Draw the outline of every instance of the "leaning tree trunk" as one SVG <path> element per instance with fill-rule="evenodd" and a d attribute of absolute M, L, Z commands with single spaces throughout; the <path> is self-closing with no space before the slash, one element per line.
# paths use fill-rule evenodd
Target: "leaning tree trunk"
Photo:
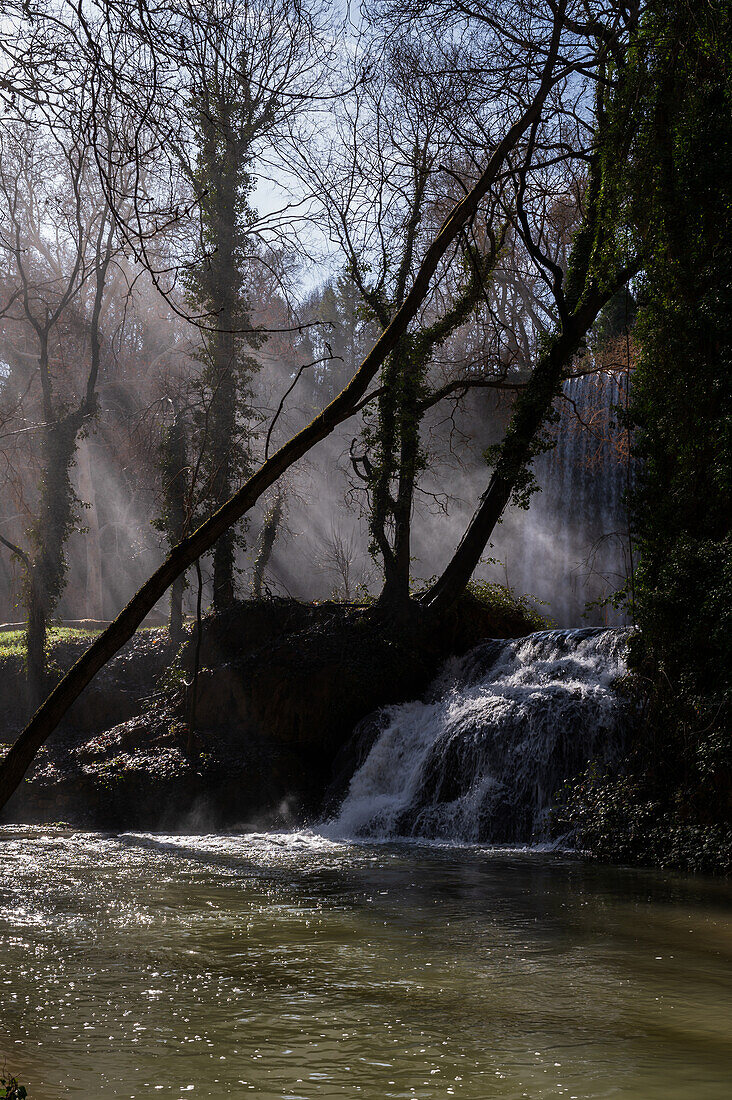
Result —
<path fill-rule="evenodd" d="M 95 675 L 126 642 L 177 577 L 202 555 L 207 553 L 225 531 L 244 516 L 279 477 L 341 423 L 355 414 L 380 366 L 395 349 L 426 296 L 439 263 L 461 231 L 470 222 L 516 144 L 537 119 L 555 81 L 554 68 L 558 56 L 560 36 L 558 18 L 538 89 L 531 104 L 500 141 L 476 185 L 456 206 L 428 248 L 404 303 L 344 389 L 315 419 L 280 448 L 219 510 L 174 548 L 160 567 L 152 574 L 114 621 L 100 634 L 50 694 L 0 763 L 0 810 L 16 790 L 39 749 Z M 560 17 L 566 5 L 559 3 Z"/>
<path fill-rule="evenodd" d="M 621 271 L 601 289 L 593 282 L 576 308 L 563 323 L 561 332 L 555 336 L 520 395 L 487 489 L 455 553 L 439 579 L 426 595 L 424 602 L 431 610 L 439 612 L 452 604 L 466 587 L 484 552 L 489 539 L 521 478 L 533 458 L 535 443 L 541 428 L 549 414 L 571 360 L 582 345 L 592 325 L 603 307 L 627 280 L 631 272 Z"/>

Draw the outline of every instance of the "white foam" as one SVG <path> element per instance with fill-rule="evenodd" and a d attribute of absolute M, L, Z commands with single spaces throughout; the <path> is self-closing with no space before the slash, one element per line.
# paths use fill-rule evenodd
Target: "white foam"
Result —
<path fill-rule="evenodd" d="M 337 817 L 328 826 L 328 836 L 381 837 L 409 836 L 465 842 L 522 843 L 545 839 L 546 815 L 558 786 L 596 755 L 610 760 L 616 751 L 625 713 L 612 683 L 624 672 L 627 632 L 615 630 L 545 631 L 516 641 L 486 643 L 443 670 L 426 702 L 412 702 L 385 710 L 382 730 L 363 765 L 356 771 Z"/>

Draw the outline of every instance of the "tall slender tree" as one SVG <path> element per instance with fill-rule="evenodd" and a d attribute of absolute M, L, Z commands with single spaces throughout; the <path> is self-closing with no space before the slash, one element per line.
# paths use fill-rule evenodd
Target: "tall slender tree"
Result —
<path fill-rule="evenodd" d="M 579 32 L 566 23 L 566 2 L 547 5 L 550 16 L 541 50 L 525 49 L 526 65 L 519 95 L 514 97 L 512 108 L 502 120 L 503 129 L 496 135 L 474 185 L 449 213 L 426 249 L 412 276 L 404 300 L 350 382 L 316 418 L 270 456 L 238 491 L 194 532 L 182 540 L 110 627 L 103 631 L 49 697 L 15 743 L 0 767 L 0 802 L 4 803 L 14 790 L 39 747 L 86 684 L 118 648 L 129 638 L 150 608 L 182 571 L 210 549 L 219 537 L 253 507 L 262 494 L 299 459 L 362 406 L 377 372 L 397 349 L 430 292 L 431 283 L 446 255 L 469 225 L 500 177 L 513 170 L 512 157 L 523 160 L 524 153 L 517 154 L 543 115 L 552 93 L 567 87 L 567 77 L 575 65 L 564 53 Z M 571 304 L 582 303 L 587 283 L 567 296 Z M 518 482 L 523 464 L 510 463 L 511 477 Z M 587 66 L 593 55 L 589 48 L 576 64 Z M 496 62 L 506 78 L 503 55 Z M 516 79 L 508 82 L 515 93 Z"/>
<path fill-rule="evenodd" d="M 404 302 L 429 240 L 460 193 L 466 188 L 465 152 L 473 135 L 469 124 L 460 134 L 459 111 L 480 110 L 480 95 L 471 101 L 469 91 L 458 109 L 454 93 L 455 52 L 430 51 L 417 35 L 393 34 L 386 44 L 377 33 L 371 45 L 385 60 L 383 75 L 358 88 L 337 119 L 339 146 L 311 155 L 308 149 L 300 157 L 300 171 L 316 188 L 345 261 L 345 275 L 359 301 L 361 314 L 377 329 L 385 330 Z M 491 363 L 484 356 L 485 371 L 474 365 L 470 377 L 453 378 L 450 386 L 433 386 L 429 376 L 432 356 L 487 303 L 492 275 L 502 247 L 507 222 L 496 215 L 504 187 L 496 186 L 456 243 L 457 262 L 443 264 L 413 330 L 406 332 L 383 367 L 373 406 L 367 413 L 365 430 L 352 451 L 354 469 L 368 489 L 371 545 L 383 564 L 384 576 L 381 604 L 397 613 L 408 606 L 415 492 L 428 460 L 421 432 L 422 417 L 440 400 L 463 389 L 505 384 L 506 362 Z"/>
<path fill-rule="evenodd" d="M 45 694 L 45 652 L 47 628 L 64 586 L 66 570 L 65 545 L 73 525 L 77 500 L 70 477 L 80 433 L 89 427 L 95 412 L 102 343 L 100 324 L 107 274 L 115 246 L 115 215 L 94 186 L 90 147 L 84 136 L 84 120 L 74 113 L 52 132 L 18 127 L 6 135 L 0 189 L 5 207 L 5 231 L 1 240 L 17 285 L 15 319 L 33 331 L 37 347 L 35 370 L 39 391 L 40 478 L 34 518 L 29 530 L 30 551 L 25 586 L 27 621 L 27 672 L 30 704 L 34 710 Z M 70 378 L 58 362 L 63 346 L 62 327 L 81 313 L 81 361 L 87 365 L 82 377 Z"/>
<path fill-rule="evenodd" d="M 252 305 L 247 296 L 247 267 L 268 261 L 257 226 L 257 216 L 250 202 L 265 149 L 292 122 L 320 69 L 322 58 L 316 52 L 320 31 L 315 7 L 278 0 L 208 0 L 202 5 L 184 4 L 180 14 L 183 71 L 190 85 L 187 131 L 178 146 L 180 159 L 200 215 L 199 252 L 187 275 L 191 311 L 199 316 L 202 335 L 201 358 L 205 368 L 207 441 L 202 471 L 206 484 L 202 494 L 214 508 L 220 507 L 252 472 L 254 417 L 251 407 L 251 380 L 259 365 L 254 353 L 266 335 L 252 322 Z M 235 598 L 235 531 L 232 527 L 223 534 L 213 550 L 213 607 L 220 611 Z"/>

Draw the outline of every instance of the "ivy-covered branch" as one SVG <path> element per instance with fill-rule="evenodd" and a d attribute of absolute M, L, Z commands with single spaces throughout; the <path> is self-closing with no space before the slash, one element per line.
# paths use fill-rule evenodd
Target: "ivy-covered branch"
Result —
<path fill-rule="evenodd" d="M 456 205 L 429 246 L 403 304 L 344 389 L 310 423 L 287 442 L 258 469 L 230 499 L 173 549 L 117 617 L 97 638 L 53 690 L 15 742 L 0 765 L 0 809 L 17 788 L 37 752 L 90 681 L 130 637 L 176 578 L 213 546 L 217 539 L 254 506 L 262 493 L 307 452 L 353 413 L 381 366 L 398 345 L 425 298 L 441 259 L 474 215 L 503 168 L 507 158 L 542 109 L 558 77 L 556 72 L 566 0 L 560 0 L 545 63 L 532 99 L 498 143 L 474 188 Z"/>

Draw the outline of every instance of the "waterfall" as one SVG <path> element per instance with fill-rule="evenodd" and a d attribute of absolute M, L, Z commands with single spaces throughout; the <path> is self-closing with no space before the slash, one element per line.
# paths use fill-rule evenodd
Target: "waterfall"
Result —
<path fill-rule="evenodd" d="M 540 632 L 518 640 L 488 640 L 462 658 L 450 660 L 434 683 L 426 700 L 383 709 L 377 717 L 377 734 L 369 753 L 352 778 L 348 792 L 330 829 L 337 835 L 379 837 L 407 836 L 468 842 L 523 843 L 546 838 L 548 812 L 561 782 L 579 773 L 592 758 L 611 763 L 620 750 L 627 709 L 612 686 L 625 670 L 626 630 L 588 628 Z"/>
<path fill-rule="evenodd" d="M 548 612 L 561 627 L 581 622 L 586 605 L 604 599 L 621 586 L 627 576 L 627 519 L 624 502 L 629 474 L 626 434 L 616 425 L 616 408 L 625 404 L 626 377 L 610 373 L 574 378 L 563 383 L 564 400 L 560 404 L 556 447 L 536 460 L 533 470 L 541 490 L 532 497 L 529 512 L 511 509 L 495 538 L 493 553 L 506 564 L 509 582 L 518 592 L 529 592 L 548 604 Z M 611 607 L 595 606 L 585 615 L 585 621 L 598 625 L 624 625 L 624 616 Z"/>

